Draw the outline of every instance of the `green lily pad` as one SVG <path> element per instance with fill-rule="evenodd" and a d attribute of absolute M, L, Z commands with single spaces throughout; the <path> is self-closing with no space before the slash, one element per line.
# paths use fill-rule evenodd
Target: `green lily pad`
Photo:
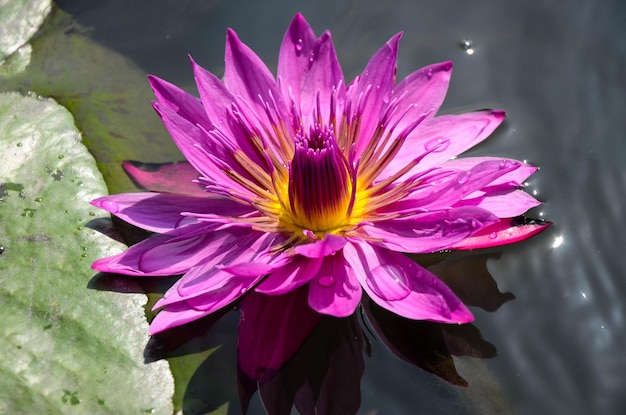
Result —
<path fill-rule="evenodd" d="M 84 225 L 108 223 L 108 215 L 88 204 L 89 200 L 108 193 L 93 158 L 82 144 L 70 113 L 51 99 L 9 93 L 0 95 L 0 234 L 0 362 L 0 413 L 53 413 L 108 414 L 172 413 L 173 380 L 166 361 L 144 364 L 143 351 L 149 336 L 143 307 L 147 298 L 131 280 L 120 279 L 114 292 L 89 289 L 88 285 L 95 273 L 89 266 L 94 259 L 120 252 L 125 246 Z"/>
<path fill-rule="evenodd" d="M 0 61 L 4 60 L 26 44 L 33 34 L 35 34 L 50 11 L 52 4 L 51 0 L 6 0 L 1 2 L 0 7 Z"/>

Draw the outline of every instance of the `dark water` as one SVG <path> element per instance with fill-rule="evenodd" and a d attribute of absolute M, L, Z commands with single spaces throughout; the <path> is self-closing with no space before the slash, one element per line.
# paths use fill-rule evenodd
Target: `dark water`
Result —
<path fill-rule="evenodd" d="M 367 360 L 363 381 L 361 413 L 405 414 L 432 413 L 607 414 L 626 413 L 626 327 L 625 323 L 626 267 L 623 257 L 626 246 L 624 215 L 626 188 L 626 1 L 592 1 L 536 0 L 522 2 L 484 1 L 287 1 L 172 1 L 105 2 L 58 1 L 64 9 L 74 14 L 82 24 L 93 28 L 92 37 L 135 60 L 144 70 L 193 90 L 193 82 L 186 55 L 190 52 L 201 65 L 218 74 L 222 71 L 225 28 L 232 27 L 273 69 L 283 32 L 296 11 L 302 11 L 317 33 L 330 28 L 347 79 L 357 74 L 375 50 L 396 32 L 404 30 L 398 62 L 399 78 L 426 64 L 451 59 L 456 66 L 444 111 L 455 112 L 488 107 L 505 108 L 509 119 L 490 140 L 473 150 L 472 154 L 489 154 L 525 159 L 542 167 L 529 181 L 528 190 L 546 203 L 532 214 L 555 222 L 554 226 L 539 237 L 505 250 L 501 258 L 488 264 L 502 291 L 514 292 L 516 298 L 493 313 L 476 310 L 476 326 L 498 350 L 498 357 L 489 360 L 465 359 L 456 361 L 460 372 L 470 383 L 469 389 L 456 388 L 401 362 L 375 342 L 373 358 Z M 471 39 L 473 54 L 468 54 L 461 43 Z M 257 401 L 250 412 L 261 411 Z"/>

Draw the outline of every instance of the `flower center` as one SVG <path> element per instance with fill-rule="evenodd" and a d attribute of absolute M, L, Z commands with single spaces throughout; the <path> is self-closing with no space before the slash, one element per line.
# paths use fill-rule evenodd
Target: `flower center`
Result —
<path fill-rule="evenodd" d="M 300 229 L 320 233 L 332 232 L 340 229 L 347 224 L 350 215 L 352 187 L 346 160 L 338 147 L 337 142 L 331 129 L 315 125 L 310 130 L 309 135 L 298 134 L 295 139 L 294 155 L 289 170 L 288 196 L 290 209 L 288 221 Z"/>

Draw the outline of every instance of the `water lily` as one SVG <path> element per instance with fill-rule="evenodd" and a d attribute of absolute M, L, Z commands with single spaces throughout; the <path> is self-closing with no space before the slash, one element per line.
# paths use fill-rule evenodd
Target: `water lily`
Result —
<path fill-rule="evenodd" d="M 183 275 L 154 306 L 160 310 L 149 328 L 152 334 L 196 320 L 227 306 L 249 291 L 276 297 L 302 289 L 309 306 L 315 313 L 343 317 L 353 314 L 365 292 L 376 304 L 409 319 L 449 323 L 471 322 L 473 315 L 444 283 L 402 253 L 429 253 L 446 249 L 472 249 L 514 242 L 540 231 L 544 226 L 519 227 L 510 220 L 540 203 L 520 189 L 524 180 L 537 169 L 521 161 L 491 157 L 455 157 L 486 138 L 504 120 L 504 111 L 486 110 L 457 115 L 436 115 L 446 93 L 452 69 L 450 61 L 427 66 L 396 83 L 396 60 L 401 33 L 394 36 L 376 52 L 360 75 L 346 83 L 329 32 L 317 37 L 301 14 L 296 15 L 283 38 L 275 78 L 260 58 L 229 29 L 227 33 L 223 81 L 191 60 L 200 98 L 154 76 L 149 79 L 158 100 L 153 104 L 169 132 L 196 173 L 198 189 L 182 194 L 148 192 L 112 195 L 91 202 L 130 223 L 156 233 L 118 255 L 95 261 L 94 270 L 138 276 Z"/>

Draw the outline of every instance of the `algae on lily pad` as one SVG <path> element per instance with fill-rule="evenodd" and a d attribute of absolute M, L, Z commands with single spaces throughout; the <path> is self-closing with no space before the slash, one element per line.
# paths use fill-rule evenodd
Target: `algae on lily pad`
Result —
<path fill-rule="evenodd" d="M 125 246 L 84 225 L 108 221 L 103 212 L 87 204 L 91 199 L 106 194 L 106 187 L 93 158 L 82 144 L 70 113 L 51 99 L 9 93 L 0 95 L 0 242 L 0 353 L 0 413 L 78 413 L 83 414 L 172 413 L 173 380 L 166 361 L 145 364 L 142 352 L 148 339 L 148 330 L 143 307 L 147 299 L 132 281 L 119 278 L 115 293 L 87 288 L 95 273 L 89 266 L 94 259 L 120 252 Z"/>

